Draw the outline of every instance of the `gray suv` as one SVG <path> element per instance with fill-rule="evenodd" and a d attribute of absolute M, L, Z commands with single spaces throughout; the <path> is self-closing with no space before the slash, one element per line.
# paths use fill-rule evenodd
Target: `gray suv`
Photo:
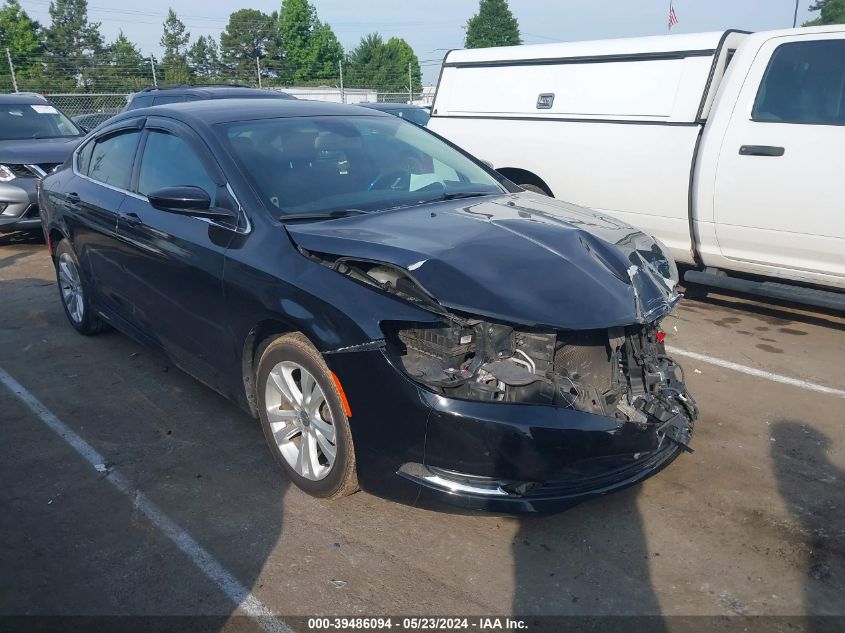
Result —
<path fill-rule="evenodd" d="M 66 160 L 84 135 L 83 131 L 67 117 L 42 97 L 32 94 L 0 94 L 0 231 L 10 231 L 22 229 L 40 229 L 40 221 L 37 200 L 37 189 L 43 177 Z"/>

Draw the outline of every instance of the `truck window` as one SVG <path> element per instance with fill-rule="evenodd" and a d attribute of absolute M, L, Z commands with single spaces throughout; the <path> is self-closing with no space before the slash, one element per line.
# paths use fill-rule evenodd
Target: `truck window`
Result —
<path fill-rule="evenodd" d="M 752 120 L 763 122 L 840 125 L 845 124 L 845 40 L 819 40 L 784 44 L 775 49 L 760 86 L 752 113 Z"/>

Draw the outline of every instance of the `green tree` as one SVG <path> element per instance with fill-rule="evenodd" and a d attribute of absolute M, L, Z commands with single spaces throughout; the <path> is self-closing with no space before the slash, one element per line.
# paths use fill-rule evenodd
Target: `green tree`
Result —
<path fill-rule="evenodd" d="M 817 0 L 809 8 L 810 11 L 818 11 L 820 16 L 812 20 L 804 23 L 803 26 L 810 26 L 834 24 L 840 24 L 845 23 L 845 0 Z"/>
<path fill-rule="evenodd" d="M 186 83 L 191 79 L 187 59 L 187 46 L 190 40 L 190 34 L 183 23 L 171 8 L 163 25 L 163 34 L 159 43 L 165 51 L 160 64 L 164 72 L 164 81 L 168 84 L 179 84 Z"/>
<path fill-rule="evenodd" d="M 257 70 L 256 60 L 263 60 L 270 54 L 277 54 L 277 19 L 275 14 L 269 15 L 255 9 L 241 9 L 231 14 L 226 28 L 220 35 L 221 58 L 227 70 L 240 80 L 255 82 Z M 269 77 L 271 65 L 262 67 L 262 76 Z"/>
<path fill-rule="evenodd" d="M 14 64 L 19 87 L 23 86 L 36 67 L 41 50 L 40 26 L 37 22 L 32 20 L 22 8 L 17 0 L 8 0 L 0 9 L 0 61 L 4 59 L 6 48 L 10 52 Z M 11 91 L 13 87 L 10 70 L 7 64 L 0 64 L 0 91 Z"/>
<path fill-rule="evenodd" d="M 398 72 L 399 68 L 403 74 L 401 82 L 397 79 L 396 83 L 396 91 L 403 92 L 408 89 L 408 79 L 409 75 L 408 70 L 410 65 L 410 72 L 411 86 L 413 90 L 418 92 L 422 90 L 421 73 L 418 59 L 411 46 L 402 38 L 391 37 L 386 43 L 387 55 L 387 59 L 390 60 L 391 65 L 395 64 Z M 401 83 L 401 88 L 397 87 Z"/>
<path fill-rule="evenodd" d="M 56 0 L 50 4 L 49 11 L 52 23 L 44 32 L 46 54 L 44 58 L 47 87 L 52 90 L 74 89 L 79 86 L 88 88 L 93 86 L 97 73 L 94 67 L 97 60 L 103 53 L 103 41 L 99 31 L 100 24 L 88 22 L 87 0 Z"/>
<path fill-rule="evenodd" d="M 283 0 L 278 17 L 278 31 L 281 50 L 282 66 L 279 71 L 283 80 L 294 83 L 313 82 L 337 77 L 337 66 L 343 55 L 343 49 L 329 25 L 320 21 L 313 5 L 307 0 Z"/>
<path fill-rule="evenodd" d="M 144 59 L 139 49 L 127 38 L 121 30 L 115 40 L 106 46 L 98 65 L 97 88 L 107 92 L 127 92 L 137 90 L 152 83 L 151 70 L 148 65 L 148 61 Z"/>
<path fill-rule="evenodd" d="M 412 81 L 414 90 L 421 90 L 421 74 L 417 58 L 410 46 L 402 38 L 392 38 L 385 42 L 379 33 L 371 33 L 363 38 L 357 47 L 351 51 L 348 60 L 348 82 L 349 86 L 374 88 L 382 92 L 408 92 L 408 64 L 411 64 Z"/>
<path fill-rule="evenodd" d="M 475 48 L 518 45 L 522 43 L 519 30 L 518 22 L 510 10 L 506 0 L 480 0 L 479 11 L 467 22 L 465 44 L 466 48 Z"/>
<path fill-rule="evenodd" d="M 311 79 L 320 81 L 333 80 L 338 76 L 338 64 L 343 58 L 344 53 L 343 48 L 329 24 L 318 21 L 312 32 L 311 39 Z"/>
<path fill-rule="evenodd" d="M 219 76 L 221 68 L 220 56 L 217 43 L 212 36 L 200 36 L 188 50 L 187 56 L 195 75 L 206 80 L 211 80 Z"/>

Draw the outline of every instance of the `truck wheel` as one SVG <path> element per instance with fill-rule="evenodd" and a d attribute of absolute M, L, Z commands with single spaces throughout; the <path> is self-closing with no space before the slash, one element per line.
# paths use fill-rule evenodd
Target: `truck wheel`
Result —
<path fill-rule="evenodd" d="M 260 351 L 256 379 L 259 416 L 266 440 L 276 460 L 298 487 L 315 497 L 336 498 L 351 494 L 358 489 L 354 448 L 345 406 L 333 376 L 319 353 L 303 335 L 296 333 L 279 337 L 266 343 Z"/>

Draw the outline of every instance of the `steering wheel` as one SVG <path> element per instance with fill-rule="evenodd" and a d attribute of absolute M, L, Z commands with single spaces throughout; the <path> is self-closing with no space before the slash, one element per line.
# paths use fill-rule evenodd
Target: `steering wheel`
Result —
<path fill-rule="evenodd" d="M 370 191 L 382 189 L 391 189 L 396 188 L 391 186 L 383 186 L 392 180 L 394 184 L 397 180 L 407 178 L 410 185 L 411 172 L 403 169 L 396 169 L 379 175 L 371 181 L 366 190 Z"/>

